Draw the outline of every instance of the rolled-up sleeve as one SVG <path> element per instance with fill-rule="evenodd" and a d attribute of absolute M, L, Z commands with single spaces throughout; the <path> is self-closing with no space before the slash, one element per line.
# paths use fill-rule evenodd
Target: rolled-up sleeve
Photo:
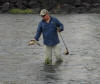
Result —
<path fill-rule="evenodd" d="M 61 31 L 65 30 L 64 29 L 64 27 L 62 23 L 56 18 L 55 20 L 56 22 L 56 26 L 60 28 Z"/>
<path fill-rule="evenodd" d="M 42 30 L 41 21 L 38 25 L 37 31 L 35 37 L 34 37 L 38 42 L 39 40 L 39 36 L 40 38 Z"/>

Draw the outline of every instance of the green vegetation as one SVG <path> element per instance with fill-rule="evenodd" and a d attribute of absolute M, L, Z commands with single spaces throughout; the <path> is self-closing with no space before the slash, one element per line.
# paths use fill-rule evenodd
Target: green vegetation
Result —
<path fill-rule="evenodd" d="M 17 14 L 31 14 L 36 13 L 31 9 L 12 9 L 8 11 L 10 12 L 8 13 Z"/>

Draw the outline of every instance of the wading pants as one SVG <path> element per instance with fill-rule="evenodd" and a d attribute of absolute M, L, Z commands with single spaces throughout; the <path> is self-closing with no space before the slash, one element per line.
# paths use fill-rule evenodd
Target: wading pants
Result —
<path fill-rule="evenodd" d="M 45 46 L 47 45 L 44 46 L 45 50 L 45 54 L 46 58 L 45 57 L 45 62 L 50 62 L 48 63 L 52 64 L 52 54 L 53 56 L 53 53 L 56 58 L 56 60 L 60 60 L 61 58 L 61 44 L 60 43 L 54 46 Z"/>

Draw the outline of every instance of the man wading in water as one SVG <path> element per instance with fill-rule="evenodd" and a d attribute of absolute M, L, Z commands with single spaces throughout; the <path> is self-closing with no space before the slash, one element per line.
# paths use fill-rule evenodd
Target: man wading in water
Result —
<path fill-rule="evenodd" d="M 63 31 L 64 27 L 63 29 L 63 24 L 56 18 L 50 16 L 48 12 L 48 10 L 44 9 L 42 9 L 40 13 L 40 15 L 42 18 L 43 19 L 39 22 L 36 34 L 34 38 L 34 40 L 39 41 L 39 38 L 42 32 L 43 36 L 43 40 L 45 47 L 45 56 L 46 56 L 45 60 L 45 64 L 50 64 L 51 66 L 52 62 L 52 52 L 54 52 L 54 54 L 56 57 L 56 62 L 60 63 L 64 61 L 62 60 L 61 55 L 61 48 L 59 39 L 58 35 L 58 31 L 59 32 Z"/>

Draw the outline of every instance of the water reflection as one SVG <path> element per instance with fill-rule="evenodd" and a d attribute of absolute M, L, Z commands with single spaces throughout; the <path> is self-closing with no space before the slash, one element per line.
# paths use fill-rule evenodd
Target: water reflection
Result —
<path fill-rule="evenodd" d="M 61 65 L 43 65 L 41 71 L 41 73 L 40 80 L 45 82 L 43 83 L 46 84 L 58 84 L 58 80 L 60 80 L 60 75 L 59 77 L 58 71 L 60 74 L 59 70 L 59 66 Z"/>

